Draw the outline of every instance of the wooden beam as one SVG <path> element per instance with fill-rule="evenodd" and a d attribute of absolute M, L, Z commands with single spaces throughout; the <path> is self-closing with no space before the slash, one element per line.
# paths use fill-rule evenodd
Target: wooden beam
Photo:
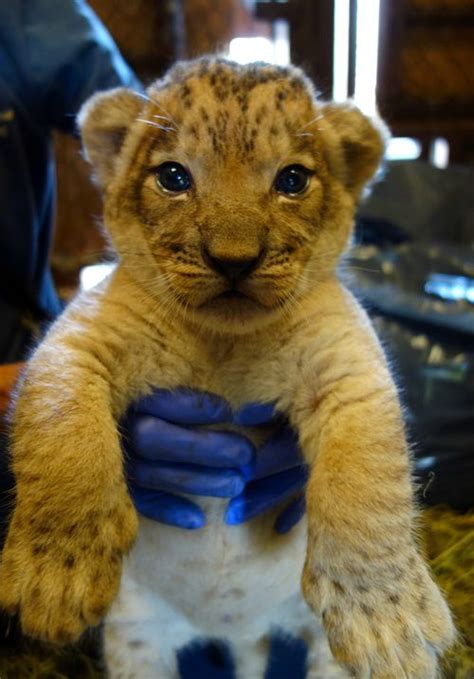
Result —
<path fill-rule="evenodd" d="M 357 0 L 350 0 L 349 21 L 349 48 L 348 61 L 349 59 L 348 68 L 348 79 L 347 88 L 349 97 L 353 97 L 355 90 L 356 55 L 357 20 Z"/>

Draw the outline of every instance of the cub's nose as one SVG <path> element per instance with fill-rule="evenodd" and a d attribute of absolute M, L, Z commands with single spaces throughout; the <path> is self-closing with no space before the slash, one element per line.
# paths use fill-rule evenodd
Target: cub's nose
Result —
<path fill-rule="evenodd" d="M 211 254 L 207 249 L 203 248 L 202 253 L 203 259 L 209 267 L 218 273 L 226 277 L 230 283 L 234 284 L 250 275 L 258 266 L 262 259 L 263 251 L 254 257 L 243 257 L 237 258 L 217 257 Z"/>

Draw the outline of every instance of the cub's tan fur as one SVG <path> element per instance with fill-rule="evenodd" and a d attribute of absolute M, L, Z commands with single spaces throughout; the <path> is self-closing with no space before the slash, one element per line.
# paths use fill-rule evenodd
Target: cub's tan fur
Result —
<path fill-rule="evenodd" d="M 104 616 L 118 593 L 123 558 L 136 540 L 138 521 L 125 485 L 118 424 L 129 402 L 155 388 L 184 386 L 221 394 L 235 408 L 248 401 L 275 402 L 298 432 L 303 454 L 311 469 L 307 493 L 308 535 L 302 587 L 308 606 L 321 614 L 333 654 L 357 677 L 430 679 L 436 675 L 437 655 L 451 642 L 454 632 L 449 612 L 416 546 L 410 465 L 399 402 L 380 345 L 363 310 L 336 277 L 335 266 L 349 239 L 355 206 L 367 181 L 375 174 L 383 152 L 385 130 L 350 105 L 318 102 L 309 80 L 297 69 L 263 65 L 241 66 L 219 60 L 205 59 L 178 66 L 150 87 L 147 98 L 122 89 L 95 96 L 80 114 L 84 146 L 105 193 L 105 223 L 121 260 L 116 271 L 101 286 L 78 297 L 51 330 L 29 363 L 14 415 L 12 445 L 18 491 L 16 507 L 0 568 L 0 601 L 7 610 L 19 612 L 25 632 L 57 642 L 69 642 Z M 130 557 L 136 585 L 141 562 L 150 558 L 159 598 L 199 630 L 198 610 L 205 634 L 226 633 L 218 612 L 227 606 L 245 634 L 262 610 L 292 595 L 303 559 L 302 525 L 287 536 L 276 536 L 267 517 L 240 528 L 222 527 L 222 501 L 209 501 L 209 527 L 192 535 L 140 519 L 140 541 Z M 240 299 L 221 297 L 230 284 L 206 264 L 203 253 L 220 260 L 259 261 L 253 272 L 239 283 Z M 176 161 L 188 168 L 194 180 L 190 191 L 168 195 L 155 182 L 156 167 L 166 161 Z M 312 170 L 308 188 L 299 195 L 285 196 L 272 187 L 279 170 L 296 163 Z M 245 555 L 249 578 L 241 575 L 239 596 L 223 593 L 212 612 L 201 609 L 242 567 L 238 549 Z M 167 676 L 151 659 L 149 669 L 136 676 Z M 160 552 L 149 552 L 157 535 Z M 257 679 L 248 669 L 244 679 Z"/>

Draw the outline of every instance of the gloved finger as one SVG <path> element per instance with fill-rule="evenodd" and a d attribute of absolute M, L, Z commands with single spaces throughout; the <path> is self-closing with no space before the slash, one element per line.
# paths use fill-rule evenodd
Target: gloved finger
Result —
<path fill-rule="evenodd" d="M 298 438 L 296 433 L 287 424 L 279 429 L 265 442 L 251 462 L 241 468 L 242 472 L 246 480 L 257 480 L 303 464 L 303 460 L 299 449 Z"/>
<path fill-rule="evenodd" d="M 254 426 L 271 422 L 278 414 L 273 403 L 250 403 L 245 405 L 234 414 L 233 419 L 234 424 L 244 426 Z"/>
<path fill-rule="evenodd" d="M 232 412 L 229 404 L 219 396 L 204 392 L 198 392 L 184 388 L 180 388 L 172 390 L 157 389 L 151 394 L 140 399 L 132 407 L 136 412 L 164 419 L 170 422 L 191 426 L 232 422 Z"/>
<path fill-rule="evenodd" d="M 131 487 L 131 496 L 137 511 L 142 515 L 155 521 L 185 529 L 191 530 L 200 528 L 205 525 L 206 521 L 204 513 L 197 505 L 186 499 L 175 495 L 149 489 L 136 487 Z"/>
<path fill-rule="evenodd" d="M 290 503 L 280 514 L 275 521 L 274 528 L 277 533 L 284 534 L 290 531 L 301 519 L 305 512 L 306 506 L 304 494 L 300 496 Z"/>
<path fill-rule="evenodd" d="M 186 464 L 159 463 L 151 464 L 135 460 L 128 464 L 128 475 L 129 483 L 140 487 L 174 493 L 216 497 L 234 497 L 240 494 L 246 485 L 241 473 L 233 469 L 216 469 Z"/>
<path fill-rule="evenodd" d="M 198 429 L 190 429 L 161 420 L 154 417 L 137 415 L 130 424 L 128 438 L 132 449 L 137 455 L 150 461 L 160 461 L 181 462 L 212 467 L 238 467 L 250 464 L 255 455 L 255 448 L 246 438 L 233 432 L 213 431 Z"/>
<path fill-rule="evenodd" d="M 276 475 L 248 483 L 242 493 L 230 500 L 226 510 L 224 520 L 228 525 L 237 525 L 274 508 L 283 503 L 297 493 L 302 491 L 307 481 L 307 470 L 303 465 Z"/>

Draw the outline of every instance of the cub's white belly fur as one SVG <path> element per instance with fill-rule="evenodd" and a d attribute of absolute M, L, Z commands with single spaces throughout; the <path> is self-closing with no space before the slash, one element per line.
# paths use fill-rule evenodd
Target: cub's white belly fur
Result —
<path fill-rule="evenodd" d="M 197 499 L 207 518 L 206 527 L 195 531 L 183 530 L 140 517 L 138 538 L 133 549 L 125 561 L 120 591 L 106 620 L 104 637 L 107 665 L 110 679 L 174 679 L 179 677 L 176 652 L 196 639 L 211 638 L 224 640 L 231 643 L 238 679 L 263 679 L 268 658 L 268 648 L 265 641 L 274 629 L 304 638 L 308 645 L 309 679 L 337 679 L 348 677 L 333 661 L 321 625 L 305 603 L 300 592 L 300 581 L 306 553 L 307 527 L 305 517 L 288 534 L 280 535 L 273 529 L 280 508 L 239 526 L 227 526 L 223 519 L 228 499 L 201 498 Z M 274 428 L 247 429 L 246 434 L 258 449 Z"/>
<path fill-rule="evenodd" d="M 113 679 L 165 679 L 178 676 L 175 652 L 197 638 L 219 638 L 232 644 L 239 679 L 262 679 L 267 658 L 267 648 L 260 643 L 276 628 L 304 638 L 311 644 L 318 638 L 318 652 L 325 668 L 322 673 L 307 675 L 327 679 L 346 676 L 332 662 L 322 634 L 321 629 L 300 595 L 300 579 L 306 551 L 306 523 L 304 519 L 286 535 L 278 535 L 273 527 L 277 513 L 273 512 L 240 526 L 227 526 L 222 519 L 228 500 L 200 499 L 200 505 L 206 513 L 207 525 L 198 531 L 188 531 L 163 525 L 141 517 L 138 539 L 125 563 L 120 591 L 105 622 L 105 649 L 109 675 Z M 328 661 L 335 673 L 328 674 Z"/>
<path fill-rule="evenodd" d="M 204 635 L 219 636 L 235 624 L 244 628 L 252 627 L 259 615 L 265 615 L 290 596 L 299 592 L 306 545 L 306 526 L 304 520 L 286 535 L 278 535 L 273 528 L 275 512 L 251 521 L 241 526 L 228 526 L 222 521 L 227 500 L 201 499 L 200 504 L 206 513 L 207 526 L 194 532 L 163 525 L 141 517 L 138 539 L 125 564 L 121 590 L 109 618 L 115 621 L 130 619 L 131 609 L 127 598 L 134 590 L 144 596 L 147 592 L 151 601 L 163 600 Z M 143 619 L 160 613 L 147 604 L 145 611 L 133 611 Z"/>

